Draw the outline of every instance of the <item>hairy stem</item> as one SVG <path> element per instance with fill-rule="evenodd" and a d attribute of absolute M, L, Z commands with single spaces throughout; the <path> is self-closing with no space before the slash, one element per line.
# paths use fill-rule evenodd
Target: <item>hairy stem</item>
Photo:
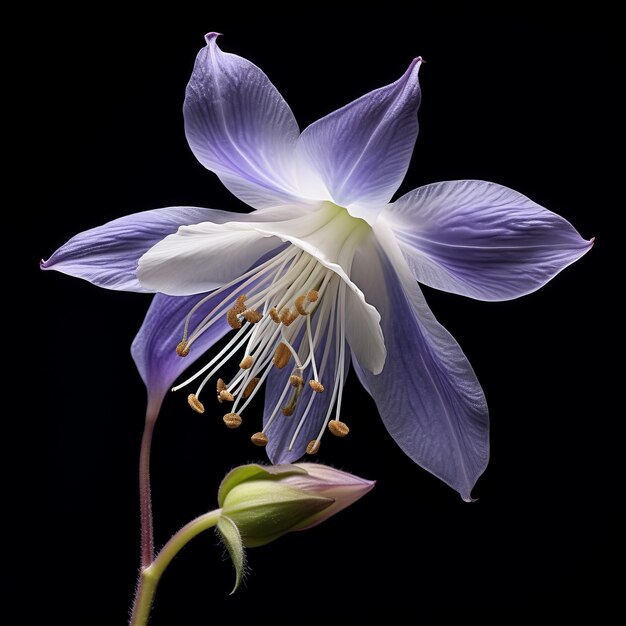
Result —
<path fill-rule="evenodd" d="M 158 414 L 158 408 L 149 402 L 146 414 L 140 452 L 139 471 L 140 520 L 141 528 L 141 568 L 145 568 L 152 563 L 154 556 L 153 524 L 150 479 L 150 457 L 152 438 L 154 427 Z"/>
<path fill-rule="evenodd" d="M 193 520 L 180 529 L 165 545 L 150 565 L 142 568 L 139 579 L 130 622 L 130 626 L 146 626 L 158 584 L 163 573 L 176 554 L 192 539 L 200 533 L 216 525 L 221 515 L 221 509 L 216 509 Z"/>

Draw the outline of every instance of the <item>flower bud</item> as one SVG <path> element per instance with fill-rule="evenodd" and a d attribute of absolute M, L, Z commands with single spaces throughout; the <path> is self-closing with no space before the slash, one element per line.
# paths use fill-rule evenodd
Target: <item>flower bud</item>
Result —
<path fill-rule="evenodd" d="M 287 532 L 309 528 L 318 524 L 359 499 L 373 487 L 373 482 L 321 464 L 311 463 L 288 465 L 266 466 L 252 464 L 236 468 L 227 475 L 220 487 L 218 498 L 223 515 L 228 517 L 237 525 L 246 547 L 256 547 L 270 542 Z"/>
<path fill-rule="evenodd" d="M 359 499 L 373 487 L 375 483 L 321 464 L 310 463 L 287 465 L 265 466 L 253 464 L 241 466 L 231 471 L 224 479 L 219 489 L 218 498 L 221 514 L 218 529 L 234 563 L 237 575 L 236 588 L 240 582 L 244 566 L 243 547 L 257 547 L 268 543 L 289 532 L 313 527 Z"/>

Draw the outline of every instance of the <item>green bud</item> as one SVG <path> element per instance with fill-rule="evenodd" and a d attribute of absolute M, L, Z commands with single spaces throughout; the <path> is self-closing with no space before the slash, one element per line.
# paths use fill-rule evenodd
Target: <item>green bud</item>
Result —
<path fill-rule="evenodd" d="M 324 465 L 312 463 L 288 465 L 264 466 L 253 464 L 237 467 L 224 478 L 219 490 L 218 497 L 221 514 L 218 530 L 233 560 L 237 575 L 235 590 L 239 584 L 245 567 L 244 547 L 257 547 L 268 543 L 289 532 L 309 528 L 325 520 L 358 499 L 372 488 L 375 483 Z"/>

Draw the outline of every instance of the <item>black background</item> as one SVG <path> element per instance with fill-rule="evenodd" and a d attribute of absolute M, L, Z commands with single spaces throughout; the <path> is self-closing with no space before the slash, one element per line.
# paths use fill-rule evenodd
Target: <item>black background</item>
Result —
<path fill-rule="evenodd" d="M 245 207 L 193 158 L 184 138 L 181 109 L 185 86 L 205 31 L 222 31 L 221 47 L 259 64 L 290 103 L 301 127 L 368 91 L 397 79 L 414 56 L 423 55 L 421 127 L 410 169 L 399 193 L 439 179 L 481 178 L 512 187 L 571 221 L 585 238 L 597 237 L 594 249 L 537 293 L 508 303 L 484 303 L 427 290 L 434 313 L 462 345 L 484 387 L 492 416 L 492 461 L 473 492 L 479 501 L 466 505 L 455 492 L 407 459 L 386 433 L 371 402 L 351 375 L 343 411 L 353 430 L 346 440 L 325 439 L 319 460 L 379 481 L 369 496 L 317 529 L 284 537 L 271 545 L 249 551 L 250 574 L 244 589 L 228 597 L 234 574 L 212 532 L 198 539 L 181 553 L 161 580 L 151 625 L 190 625 L 268 617 L 277 623 L 318 621 L 336 615 L 359 622 L 382 610 L 390 619 L 430 623 L 463 613 L 490 619 L 599 616 L 624 609 L 617 590 L 622 589 L 624 476 L 623 410 L 616 397 L 623 389 L 619 295 L 623 283 L 616 252 L 623 209 L 623 67 L 613 16 L 600 13 L 493 12 L 470 4 L 444 9 L 412 2 L 405 11 L 385 3 L 375 12 L 363 8 L 351 15 L 306 4 L 293 13 L 196 8 L 177 3 L 161 14 L 156 8 L 139 18 L 104 8 L 88 16 L 54 11 L 33 16 L 16 57 L 25 61 L 13 99 L 25 117 L 18 168 L 24 165 L 28 179 L 13 210 L 22 233 L 17 267 L 24 272 L 17 333 L 34 343 L 8 395 L 19 394 L 23 402 L 10 421 L 24 428 L 6 447 L 16 454 L 8 477 L 21 496 L 9 517 L 17 525 L 19 565 L 10 581 L 8 609 L 20 612 L 7 623 L 124 624 L 131 601 L 138 559 L 137 462 L 145 395 L 128 350 L 147 308 L 150 296 L 110 292 L 53 272 L 39 273 L 36 264 L 77 232 L 131 212 L 171 205 L 194 205 L 243 211 Z M 182 395 L 168 397 L 156 429 L 152 459 L 156 542 L 161 546 L 184 522 L 214 506 L 218 482 L 232 466 L 264 458 L 247 440 L 261 420 L 234 433 L 223 428 L 218 411 L 199 416 L 188 410 Z M 11 330 L 9 351 L 20 353 Z"/>

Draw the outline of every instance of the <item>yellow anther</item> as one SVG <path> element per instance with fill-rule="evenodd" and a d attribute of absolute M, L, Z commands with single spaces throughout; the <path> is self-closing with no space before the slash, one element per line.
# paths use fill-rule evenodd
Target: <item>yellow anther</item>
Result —
<path fill-rule="evenodd" d="M 269 311 L 269 315 L 272 320 L 277 324 L 281 322 L 281 319 L 276 308 L 272 307 Z"/>
<path fill-rule="evenodd" d="M 216 390 L 218 394 L 227 387 L 223 379 L 219 378 L 218 379 L 216 385 Z"/>
<path fill-rule="evenodd" d="M 348 434 L 350 430 L 348 426 L 344 422 L 336 420 L 330 420 L 328 424 L 328 428 L 330 432 L 334 435 L 338 437 L 344 437 Z"/>
<path fill-rule="evenodd" d="M 285 367 L 288 363 L 291 357 L 291 352 L 285 343 L 281 342 L 276 348 L 273 358 L 273 363 L 277 368 L 281 369 Z"/>
<path fill-rule="evenodd" d="M 235 308 L 233 308 L 228 311 L 226 315 L 227 321 L 231 328 L 236 329 L 241 329 L 242 324 L 238 317 L 238 314 Z"/>
<path fill-rule="evenodd" d="M 204 405 L 199 401 L 196 395 L 192 393 L 188 395 L 188 402 L 191 408 L 199 414 L 203 414 L 205 411 Z"/>
<path fill-rule="evenodd" d="M 299 313 L 298 315 L 297 311 L 291 311 L 290 309 L 286 308 L 280 311 L 280 320 L 285 326 L 289 326 L 294 320 L 298 318 Z"/>
<path fill-rule="evenodd" d="M 223 416 L 223 420 L 226 426 L 230 429 L 234 429 L 239 427 L 242 423 L 242 419 L 240 415 L 236 413 L 228 413 Z"/>
<path fill-rule="evenodd" d="M 289 378 L 289 382 L 293 387 L 298 388 L 302 386 L 304 381 L 302 377 L 298 376 L 299 375 L 291 374 Z"/>
<path fill-rule="evenodd" d="M 245 294 L 240 294 L 242 295 L 238 296 L 233 307 L 233 310 L 238 314 L 243 313 L 243 312 L 246 308 L 245 304 L 247 297 Z"/>
<path fill-rule="evenodd" d="M 306 295 L 306 299 L 310 302 L 316 302 L 318 299 L 319 295 L 318 291 L 314 290 L 310 290 Z"/>
<path fill-rule="evenodd" d="M 240 363 L 240 368 L 243 369 L 248 369 L 252 366 L 254 362 L 254 358 L 250 355 L 248 355 L 244 357 L 244 358 Z"/>
<path fill-rule="evenodd" d="M 262 318 L 262 314 L 255 310 L 251 309 L 246 309 L 242 314 L 243 316 L 249 323 L 254 324 L 258 323 Z"/>
<path fill-rule="evenodd" d="M 320 393 L 324 391 L 324 387 L 319 381 L 315 380 L 311 380 L 310 379 L 309 384 L 313 391 L 317 393 Z"/>
<path fill-rule="evenodd" d="M 243 398 L 248 398 L 252 393 L 256 387 L 259 382 L 260 378 L 256 377 L 250 380 L 244 389 L 242 394 Z"/>
<path fill-rule="evenodd" d="M 285 405 L 287 406 L 281 408 L 281 412 L 286 416 L 292 416 L 295 410 L 295 405 Z"/>
<path fill-rule="evenodd" d="M 264 447 L 267 445 L 268 441 L 268 437 L 262 432 L 257 432 L 251 436 L 251 440 L 255 445 L 260 447 Z"/>
<path fill-rule="evenodd" d="M 312 455 L 316 454 L 319 450 L 320 446 L 320 441 L 318 440 L 313 440 L 308 443 L 306 448 L 306 452 L 308 455 Z"/>
<path fill-rule="evenodd" d="M 307 315 L 308 311 L 306 310 L 305 305 L 306 295 L 299 295 L 295 300 L 294 304 L 296 309 L 300 315 Z"/>
<path fill-rule="evenodd" d="M 224 389 L 220 391 L 218 395 L 218 399 L 223 402 L 223 401 L 232 402 L 234 401 L 234 397 L 232 393 L 225 389 Z"/>
<path fill-rule="evenodd" d="M 177 345 L 176 350 L 176 354 L 180 357 L 186 357 L 189 353 L 189 348 L 187 340 L 183 340 Z"/>

